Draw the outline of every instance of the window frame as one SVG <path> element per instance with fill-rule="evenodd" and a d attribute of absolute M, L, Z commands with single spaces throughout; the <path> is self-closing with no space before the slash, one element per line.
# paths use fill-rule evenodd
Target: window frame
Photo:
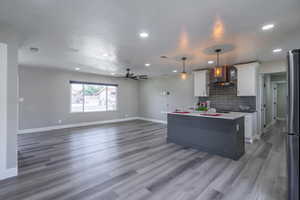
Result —
<path fill-rule="evenodd" d="M 109 112 L 117 112 L 118 110 L 118 92 L 119 86 L 118 84 L 100 83 L 90 82 L 78 81 L 74 81 L 70 80 L 69 82 L 69 86 L 70 96 L 69 94 L 70 100 L 70 104 L 69 111 L 71 114 L 86 113 L 95 113 L 100 112 L 98 113 Z M 85 85 L 95 85 L 106 86 L 105 90 L 106 94 L 106 110 L 102 111 L 85 111 L 85 98 L 84 93 Z M 82 84 L 83 94 L 83 100 L 82 111 L 72 111 L 72 84 Z M 108 93 L 107 88 L 108 86 L 112 86 L 116 88 L 116 109 L 112 110 L 108 110 L 108 103 L 107 105 L 108 97 Z"/>

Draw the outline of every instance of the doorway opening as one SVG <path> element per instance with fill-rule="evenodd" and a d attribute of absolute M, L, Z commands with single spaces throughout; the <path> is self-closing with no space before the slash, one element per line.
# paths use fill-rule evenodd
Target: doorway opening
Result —
<path fill-rule="evenodd" d="M 275 122 L 279 120 L 283 121 L 286 120 L 287 110 L 287 81 L 286 72 L 282 72 L 280 73 L 264 74 L 263 77 L 263 83 L 262 106 L 262 118 L 263 132 L 266 132 L 271 126 L 275 124 Z"/>

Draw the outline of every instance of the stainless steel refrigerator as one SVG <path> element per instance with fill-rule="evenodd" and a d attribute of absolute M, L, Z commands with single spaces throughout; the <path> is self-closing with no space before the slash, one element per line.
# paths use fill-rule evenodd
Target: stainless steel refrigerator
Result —
<path fill-rule="evenodd" d="M 300 53 L 300 49 L 296 49 L 288 52 L 288 74 L 287 72 L 288 80 L 288 118 L 287 122 L 288 126 L 287 143 L 287 151 L 288 183 L 288 200 L 299 200 L 299 83 Z"/>

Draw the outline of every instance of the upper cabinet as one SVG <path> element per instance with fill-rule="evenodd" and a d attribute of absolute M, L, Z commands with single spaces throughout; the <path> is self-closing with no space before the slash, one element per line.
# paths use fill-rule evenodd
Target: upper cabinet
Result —
<path fill-rule="evenodd" d="M 195 71 L 194 74 L 194 95 L 200 97 L 205 97 L 209 96 L 209 71 L 207 70 L 202 70 L 200 71 Z"/>
<path fill-rule="evenodd" d="M 253 63 L 252 63 L 236 65 L 235 66 L 237 69 L 237 96 L 255 96 L 257 95 L 258 87 L 258 71 L 259 63 L 255 62 Z"/>

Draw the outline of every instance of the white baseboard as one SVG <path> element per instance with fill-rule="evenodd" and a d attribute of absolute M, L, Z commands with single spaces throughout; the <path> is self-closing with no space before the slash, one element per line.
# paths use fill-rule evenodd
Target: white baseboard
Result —
<path fill-rule="evenodd" d="M 261 139 L 261 135 L 259 134 L 257 134 L 254 136 L 254 140 L 260 140 Z"/>
<path fill-rule="evenodd" d="M 140 118 L 138 117 L 129 117 L 131 118 L 126 118 L 110 120 L 100 121 L 90 122 L 86 122 L 74 124 L 61 125 L 45 127 L 38 128 L 28 129 L 19 130 L 18 133 L 19 134 L 33 133 L 38 132 L 42 132 L 54 130 L 69 128 L 82 127 L 87 126 L 104 124 L 120 122 L 127 121 L 136 120 Z"/>
<path fill-rule="evenodd" d="M 149 118 L 139 117 L 140 120 L 150 121 L 153 122 L 167 124 L 167 121 L 160 120 Z"/>
<path fill-rule="evenodd" d="M 18 169 L 16 168 L 10 168 L 12 169 L 3 170 L 5 171 L 0 171 L 0 180 L 2 180 L 12 177 L 17 176 L 18 172 Z"/>
<path fill-rule="evenodd" d="M 248 143 L 252 144 L 253 143 L 253 139 L 251 138 L 249 138 L 245 137 L 245 142 Z"/>
<path fill-rule="evenodd" d="M 276 122 L 276 120 L 274 120 L 270 123 L 264 128 L 263 133 L 269 132 L 268 131 Z"/>

